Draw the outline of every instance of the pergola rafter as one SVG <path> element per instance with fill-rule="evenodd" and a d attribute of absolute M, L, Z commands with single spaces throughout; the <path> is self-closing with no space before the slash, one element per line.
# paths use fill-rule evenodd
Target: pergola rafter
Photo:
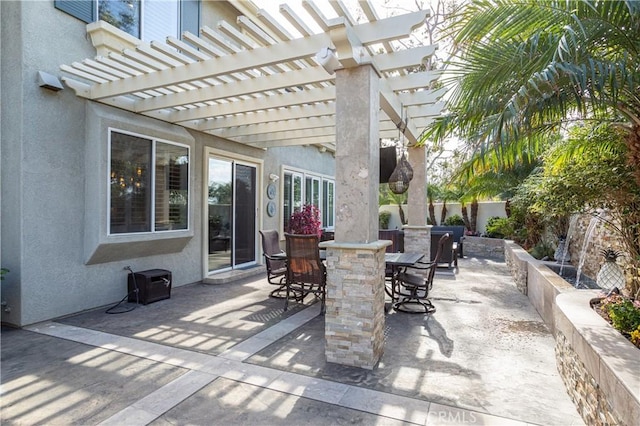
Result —
<path fill-rule="evenodd" d="M 362 63 L 372 63 L 381 77 L 380 92 L 380 138 L 396 137 L 399 127 L 409 142 L 415 143 L 422 129 L 444 108 L 439 99 L 445 91 L 427 89 L 441 74 L 422 70 L 425 59 L 434 54 L 435 46 L 423 46 L 402 50 L 393 50 L 393 42 L 405 38 L 427 18 L 427 12 L 422 11 L 380 20 L 367 0 L 358 2 L 369 22 L 357 23 L 340 1 L 331 3 L 339 18 L 328 18 L 310 1 L 303 2 L 304 9 L 324 32 L 314 33 L 302 18 L 286 5 L 281 6 L 280 13 L 303 37 L 296 38 L 264 10 L 251 10 L 246 2 L 229 2 L 246 15 L 238 17 L 237 26 L 221 20 L 213 27 L 202 27 L 200 37 L 186 32 L 181 40 L 169 36 L 165 42 L 142 42 L 103 22 L 90 24 L 86 27 L 98 51 L 97 57 L 61 66 L 62 70 L 72 76 L 63 78 L 78 96 L 252 146 L 264 148 L 314 143 L 335 151 L 335 76 L 326 71 L 315 56 L 323 48 L 335 50 L 341 67 L 357 66 Z"/>

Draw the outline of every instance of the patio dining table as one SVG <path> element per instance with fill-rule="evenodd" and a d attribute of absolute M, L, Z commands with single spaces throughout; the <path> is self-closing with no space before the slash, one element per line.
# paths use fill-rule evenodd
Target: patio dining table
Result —
<path fill-rule="evenodd" d="M 396 302 L 395 289 L 396 284 L 395 279 L 396 274 L 403 268 L 414 265 L 424 257 L 424 253 L 416 252 L 402 252 L 398 253 L 385 253 L 385 264 L 391 268 L 393 272 L 390 286 L 385 286 L 385 292 L 391 297 L 392 302 Z M 281 252 L 271 256 L 277 259 L 287 260 L 287 256 L 285 252 Z M 319 250 L 320 260 L 326 260 L 326 250 Z"/>
<path fill-rule="evenodd" d="M 403 252 L 401 253 L 385 253 L 385 262 L 390 266 L 396 268 L 400 267 L 404 267 L 413 265 L 424 257 L 424 253 L 414 252 Z M 271 255 L 272 258 L 280 260 L 286 260 L 287 256 L 285 252 L 275 254 Z M 320 256 L 321 260 L 326 260 L 326 250 L 320 250 Z"/>

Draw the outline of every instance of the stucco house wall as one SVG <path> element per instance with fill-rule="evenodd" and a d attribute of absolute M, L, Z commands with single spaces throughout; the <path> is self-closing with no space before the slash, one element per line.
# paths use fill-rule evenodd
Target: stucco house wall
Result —
<path fill-rule="evenodd" d="M 313 147 L 298 146 L 266 150 L 253 148 L 78 98 L 70 88 L 55 92 L 37 86 L 37 71 L 43 71 L 60 76 L 59 65 L 96 55 L 87 33 L 85 23 L 55 8 L 51 1 L 1 1 L 0 8 L 2 18 L 0 59 L 1 149 L 1 265 L 11 270 L 2 284 L 2 300 L 6 301 L 8 309 L 2 310 L 1 321 L 6 324 L 22 326 L 115 303 L 125 295 L 127 273 L 123 268 L 128 265 L 135 271 L 158 268 L 171 270 L 175 287 L 203 280 L 203 209 L 205 147 L 211 147 L 236 155 L 253 158 L 264 165 L 258 169 L 258 191 L 264 195 L 270 172 L 278 174 L 283 164 L 331 176 L 335 174 L 334 157 Z M 107 238 L 106 229 L 108 155 L 106 129 L 110 126 L 181 142 L 191 147 L 190 168 L 190 229 L 173 234 Z M 220 16 L 233 23 L 233 8 L 221 2 L 208 2 L 202 13 L 202 25 L 214 25 Z M 280 218 L 263 215 L 267 197 L 260 196 L 259 228 L 278 228 Z M 256 258 L 258 264 L 262 261 L 256 237 Z"/>

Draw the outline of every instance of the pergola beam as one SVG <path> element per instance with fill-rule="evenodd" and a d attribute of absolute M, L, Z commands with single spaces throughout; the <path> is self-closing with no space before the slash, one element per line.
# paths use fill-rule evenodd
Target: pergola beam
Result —
<path fill-rule="evenodd" d="M 314 34 L 286 4 L 280 10 L 298 28 L 304 36 L 296 39 L 265 11 L 240 5 L 246 15 L 237 17 L 237 28 L 222 20 L 214 28 L 203 27 L 200 37 L 185 31 L 181 40 L 169 36 L 165 42 L 138 43 L 117 52 L 101 49 L 102 56 L 60 67 L 79 80 L 64 77 L 63 81 L 81 97 L 150 117 L 257 147 L 285 146 L 293 144 L 316 145 L 335 148 L 335 77 L 317 63 L 316 53 L 325 48 L 337 48 L 342 66 L 357 66 L 371 62 L 380 75 L 380 137 L 396 138 L 400 128 L 411 143 L 415 143 L 420 132 L 444 106 L 439 100 L 445 89 L 429 90 L 430 85 L 440 76 L 440 71 L 414 72 L 435 52 L 436 46 L 420 46 L 395 52 L 390 42 L 407 37 L 415 27 L 422 24 L 428 15 L 426 10 L 379 20 L 369 0 L 359 0 L 368 22 L 357 24 L 342 2 L 332 4 L 339 18 L 328 19 L 313 2 L 304 0 L 303 7 L 325 32 Z M 100 28 L 118 38 L 118 30 L 105 23 Z"/>
<path fill-rule="evenodd" d="M 301 105 L 310 103 L 327 102 L 335 99 L 335 87 L 331 86 L 326 88 L 309 90 L 302 92 L 289 93 L 272 96 L 266 96 L 258 100 L 254 99 L 242 100 L 222 104 L 210 105 L 176 111 L 169 114 L 170 121 L 174 123 L 201 119 L 209 117 L 220 116 L 251 112 L 285 107 L 295 105 Z"/>
<path fill-rule="evenodd" d="M 317 66 L 284 73 L 278 73 L 262 77 L 242 80 L 236 83 L 213 86 L 190 92 L 183 92 L 156 98 L 143 99 L 136 102 L 136 112 L 140 112 L 208 101 L 242 96 L 251 94 L 260 93 L 301 85 L 312 84 L 332 80 L 332 76 L 328 75 L 321 67 Z"/>

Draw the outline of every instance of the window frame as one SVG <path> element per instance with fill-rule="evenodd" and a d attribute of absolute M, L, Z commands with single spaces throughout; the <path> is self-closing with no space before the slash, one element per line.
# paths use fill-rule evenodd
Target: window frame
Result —
<path fill-rule="evenodd" d="M 308 178 L 310 179 L 312 191 L 314 186 L 313 183 L 318 182 L 318 207 L 321 213 L 320 217 L 323 229 L 331 230 L 335 230 L 335 177 L 303 169 L 296 168 L 282 165 L 281 170 L 282 183 L 281 190 L 282 197 L 280 201 L 280 210 L 282 213 L 280 216 L 280 224 L 281 234 L 283 235 L 286 229 L 286 213 L 285 204 L 288 195 L 285 191 L 285 183 L 287 175 L 295 176 L 301 178 L 301 190 L 300 199 L 301 205 L 307 204 L 307 197 L 306 190 Z M 324 188 L 325 182 L 333 186 L 333 199 L 331 217 L 333 224 L 328 227 L 324 219 L 326 216 L 324 210 L 325 203 L 324 196 Z M 292 213 L 294 204 L 292 202 Z M 290 190 L 293 191 L 293 184 Z"/>
<path fill-rule="evenodd" d="M 192 231 L 192 200 L 191 169 L 192 163 L 191 146 L 186 144 L 135 132 L 129 131 L 114 127 L 107 127 L 107 168 L 106 183 L 107 187 L 106 196 L 106 225 L 107 237 L 129 236 L 152 235 L 166 235 L 172 233 Z M 111 178 L 112 144 L 112 136 L 113 132 L 149 140 L 151 144 L 151 164 L 148 166 L 151 171 L 150 181 L 151 199 L 149 209 L 149 219 L 151 227 L 151 231 L 131 232 L 119 232 L 115 233 L 111 231 Z M 187 165 L 187 206 L 186 215 L 187 227 L 182 229 L 172 229 L 156 230 L 156 165 L 157 167 L 156 149 L 157 143 L 163 143 L 187 149 L 188 160 Z"/>
<path fill-rule="evenodd" d="M 327 188 L 327 193 L 329 190 L 329 185 L 331 188 L 331 192 L 333 196 L 333 199 L 331 203 L 330 224 L 325 228 L 333 230 L 335 229 L 335 203 L 336 199 L 335 192 L 336 185 L 335 183 L 335 179 L 322 179 L 321 184 L 321 198 L 322 210 L 321 218 L 324 225 L 325 221 L 325 217 L 329 217 L 329 213 L 327 213 L 325 207 L 328 206 L 327 197 L 325 197 L 325 184 Z"/>

